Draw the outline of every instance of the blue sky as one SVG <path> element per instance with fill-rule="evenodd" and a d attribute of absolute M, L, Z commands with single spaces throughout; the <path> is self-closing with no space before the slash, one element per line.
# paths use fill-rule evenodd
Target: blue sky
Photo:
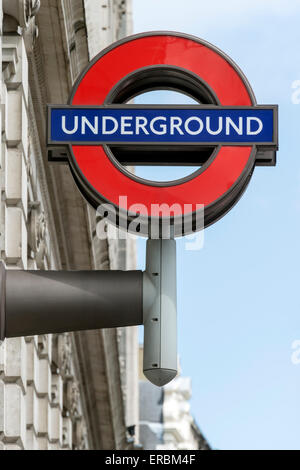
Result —
<path fill-rule="evenodd" d="M 300 78 L 300 1 L 267 0 L 235 1 L 211 0 L 204 2 L 197 0 L 133 0 L 134 32 L 154 30 L 174 30 L 196 35 L 216 45 L 235 60 L 247 76 L 254 90 L 259 104 L 279 104 L 280 146 L 277 168 L 257 168 L 245 195 L 228 215 L 205 231 L 204 248 L 200 251 L 185 251 L 185 240 L 178 240 L 178 288 L 179 350 L 183 374 L 192 378 L 193 391 L 192 411 L 205 435 L 214 448 L 225 449 L 300 449 L 300 365 L 294 365 L 291 360 L 293 341 L 300 339 L 299 293 L 300 237 L 300 106 L 292 103 L 292 83 Z M 145 241 L 139 241 L 139 264 L 143 269 Z M 144 177 L 151 177 L 151 170 L 144 169 Z"/>

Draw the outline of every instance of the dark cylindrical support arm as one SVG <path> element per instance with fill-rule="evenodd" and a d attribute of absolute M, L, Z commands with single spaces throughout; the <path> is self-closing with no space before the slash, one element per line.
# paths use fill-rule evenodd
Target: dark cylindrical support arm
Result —
<path fill-rule="evenodd" d="M 130 326 L 143 324 L 143 275 L 141 271 L 69 271 L 6 271 L 2 264 L 0 285 L 1 289 L 0 339 L 41 334 Z"/>

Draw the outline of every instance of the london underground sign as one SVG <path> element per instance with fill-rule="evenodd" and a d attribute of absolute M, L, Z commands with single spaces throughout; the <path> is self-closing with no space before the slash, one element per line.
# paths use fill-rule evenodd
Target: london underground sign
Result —
<path fill-rule="evenodd" d="M 154 32 L 129 37 L 112 45 L 97 56 L 87 67 L 75 84 L 67 106 L 60 105 L 48 107 L 48 135 L 49 159 L 53 161 L 68 161 L 77 184 L 82 193 L 95 208 L 104 203 L 108 206 L 108 216 L 120 226 L 130 230 L 132 222 L 140 220 L 140 233 L 148 236 L 151 223 L 169 221 L 174 228 L 174 236 L 186 235 L 198 229 L 197 217 L 204 212 L 204 226 L 212 224 L 227 212 L 238 200 L 247 186 L 256 165 L 274 165 L 276 161 L 277 139 L 277 106 L 265 106 L 257 105 L 254 94 L 246 78 L 234 62 L 220 50 L 200 39 L 173 32 Z M 167 182 L 154 182 L 137 177 L 127 170 L 127 165 L 183 165 L 199 166 L 198 170 L 187 177 Z M 187 106 L 139 106 L 127 103 L 139 94 L 156 89 L 173 89 L 192 96 L 198 104 Z M 190 223 L 184 224 L 183 219 L 188 219 Z"/>
<path fill-rule="evenodd" d="M 0 339 L 71 331 L 144 325 L 144 374 L 154 385 L 163 386 L 177 375 L 176 243 L 172 236 L 187 235 L 217 221 L 237 202 L 247 186 L 256 165 L 275 165 L 277 145 L 277 107 L 257 105 L 253 92 L 246 78 L 234 62 L 220 50 L 202 40 L 182 34 L 169 32 L 155 32 L 130 37 L 116 43 L 97 56 L 87 67 L 74 86 L 68 105 L 48 106 L 48 135 L 47 139 L 49 160 L 68 163 L 79 189 L 88 201 L 119 227 L 148 236 L 145 271 L 8 271 L 0 263 Z M 128 165 L 182 165 L 200 168 L 188 176 L 175 181 L 155 182 L 139 178 L 128 170 Z M 141 93 L 157 89 L 170 89 L 179 91 L 193 97 L 197 104 L 189 106 L 139 106 L 132 104 L 132 99 Z"/>

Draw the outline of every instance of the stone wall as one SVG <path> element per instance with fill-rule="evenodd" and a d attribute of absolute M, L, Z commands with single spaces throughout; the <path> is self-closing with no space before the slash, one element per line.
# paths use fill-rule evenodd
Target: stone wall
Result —
<path fill-rule="evenodd" d="M 2 139 L 0 159 L 0 183 L 1 191 L 0 214 L 0 237 L 1 257 L 8 269 L 131 269 L 135 267 L 135 247 L 132 241 L 100 240 L 95 236 L 96 216 L 79 194 L 67 168 L 52 168 L 48 165 L 45 144 L 45 103 L 64 103 L 74 81 L 89 59 L 110 42 L 130 32 L 131 17 L 130 2 L 121 0 L 43 0 L 41 4 L 38 0 L 0 0 L 0 24 L 3 28 L 0 40 L 0 59 L 3 71 L 0 84 Z M 137 330 L 129 329 L 31 337 L 6 340 L 0 347 L 0 450 L 30 449 L 50 449 L 128 448 L 133 445 L 128 438 L 126 428 L 138 423 L 137 366 Z M 136 397 L 134 403 L 128 397 Z"/>

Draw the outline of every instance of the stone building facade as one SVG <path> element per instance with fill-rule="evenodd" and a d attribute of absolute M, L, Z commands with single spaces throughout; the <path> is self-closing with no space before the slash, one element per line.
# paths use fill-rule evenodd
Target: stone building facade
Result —
<path fill-rule="evenodd" d="M 156 387 L 146 380 L 143 374 L 142 365 L 143 347 L 140 346 L 139 366 L 140 390 L 140 430 L 140 444 L 146 450 L 157 450 L 172 451 L 177 450 L 181 451 L 186 450 L 210 450 L 210 447 L 198 426 L 191 413 L 190 401 L 192 393 L 191 378 L 179 375 L 171 382 L 161 388 Z"/>
<path fill-rule="evenodd" d="M 162 388 L 155 387 L 149 382 L 145 380 L 140 380 L 140 442 L 142 447 L 146 450 L 157 450 L 172 451 L 177 450 L 181 451 L 186 450 L 211 450 L 209 445 L 191 414 L 190 406 L 191 390 L 191 378 L 179 376 L 167 385 Z"/>
<path fill-rule="evenodd" d="M 131 33 L 131 0 L 0 0 L 0 60 L 3 64 L 0 79 L 0 104 L 2 135 L 0 154 L 0 237 L 1 257 L 7 269 L 84 270 L 135 269 L 135 246 L 132 240 L 113 240 L 108 229 L 106 239 L 99 240 L 96 235 L 96 216 L 77 190 L 68 168 L 63 165 L 50 166 L 47 161 L 45 123 L 46 103 L 65 104 L 73 83 L 87 62 L 108 44 Z M 131 449 L 138 441 L 138 427 L 133 438 L 133 426 L 138 425 L 138 341 L 136 328 L 31 337 L 6 340 L 0 345 L 0 450 L 32 449 L 37 450 L 80 449 Z"/>

